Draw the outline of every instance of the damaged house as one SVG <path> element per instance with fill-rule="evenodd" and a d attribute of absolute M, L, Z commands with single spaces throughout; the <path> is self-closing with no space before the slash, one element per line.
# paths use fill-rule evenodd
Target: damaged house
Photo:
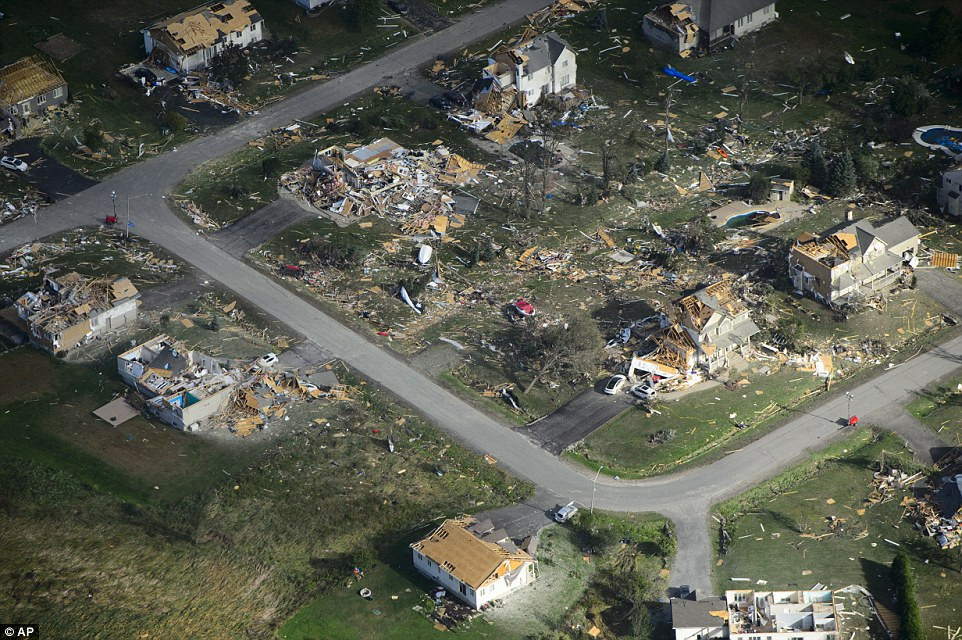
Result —
<path fill-rule="evenodd" d="M 577 81 L 577 66 L 575 50 L 554 31 L 539 35 L 524 43 L 497 53 L 488 60 L 488 65 L 483 69 L 476 104 L 481 110 L 491 113 L 503 113 L 513 107 L 524 109 L 535 106 L 546 96 L 560 93 L 564 90 L 574 87 Z"/>
<path fill-rule="evenodd" d="M 797 238 L 789 254 L 789 276 L 796 290 L 811 294 L 818 300 L 828 304 L 835 304 L 848 299 L 882 294 L 901 278 L 904 263 L 914 263 L 920 242 L 920 233 L 906 217 L 902 216 L 876 228 L 868 220 L 860 220 L 820 236 L 804 233 Z"/>
<path fill-rule="evenodd" d="M 184 73 L 204 67 L 227 46 L 246 47 L 263 39 L 263 19 L 246 0 L 220 0 L 216 2 L 207 3 L 156 23 L 142 30 L 147 55 L 156 64 Z"/>
<path fill-rule="evenodd" d="M 829 590 L 777 591 L 728 590 L 725 595 L 728 607 L 728 637 L 734 640 L 753 640 L 757 638 L 790 638 L 794 640 L 839 640 L 842 623 L 834 592 Z"/>
<path fill-rule="evenodd" d="M 962 216 L 962 167 L 958 167 L 950 170 L 944 171 L 941 175 L 941 181 L 937 189 L 936 196 L 939 209 L 944 213 L 958 217 Z"/>
<path fill-rule="evenodd" d="M 761 330 L 751 319 L 748 308 L 732 289 L 732 282 L 726 279 L 699 290 L 677 301 L 673 306 L 672 314 L 676 323 L 688 337 L 687 341 L 682 340 L 689 368 L 694 365 L 704 367 L 711 374 L 729 366 L 729 356 L 736 351 L 745 357 L 751 344 L 751 338 Z"/>
<path fill-rule="evenodd" d="M 46 275 L 41 289 L 36 292 L 27 292 L 14 302 L 16 317 L 11 319 L 28 333 L 36 345 L 58 356 L 64 356 L 71 350 L 111 330 L 118 329 L 136 321 L 140 294 L 128 278 L 115 276 L 96 278 L 88 278 L 73 271 L 58 277 L 50 274 Z"/>
<path fill-rule="evenodd" d="M 66 82 L 53 64 L 41 56 L 32 56 L 23 58 L 0 69 L 0 121 L 8 121 L 4 129 L 12 134 L 14 138 L 19 137 L 35 116 L 43 116 L 48 109 L 66 102 L 68 97 L 68 87 Z"/>
<path fill-rule="evenodd" d="M 117 361 L 119 374 L 124 381 L 145 398 L 144 408 L 163 422 L 181 430 L 193 430 L 197 424 L 224 408 L 239 380 L 239 371 L 226 369 L 212 357 L 187 349 L 185 345 L 164 335 L 160 335 L 119 355 Z"/>
<path fill-rule="evenodd" d="M 754 31 L 775 20 L 778 16 L 773 0 L 690 0 L 686 2 L 670 3 L 659 5 L 643 17 L 642 29 L 645 36 L 655 44 L 670 49 L 685 58 L 697 49 L 710 51 L 730 46 L 737 38 Z"/>
<path fill-rule="evenodd" d="M 414 565 L 420 572 L 446 589 L 449 593 L 475 608 L 507 595 L 534 582 L 536 578 L 534 558 L 514 544 L 503 529 L 495 530 L 490 520 L 479 522 L 475 518 L 464 517 L 446 520 L 427 537 L 411 545 Z"/>

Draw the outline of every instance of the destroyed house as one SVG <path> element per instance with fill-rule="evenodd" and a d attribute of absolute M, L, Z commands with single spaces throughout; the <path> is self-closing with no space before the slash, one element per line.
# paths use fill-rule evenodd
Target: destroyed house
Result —
<path fill-rule="evenodd" d="M 475 211 L 479 201 L 471 196 L 452 193 L 452 188 L 475 181 L 483 165 L 471 162 L 441 145 L 423 149 L 406 149 L 388 138 L 381 138 L 365 146 L 351 149 L 334 146 L 316 152 L 312 164 L 280 177 L 282 186 L 303 197 L 315 207 L 346 217 L 361 217 L 373 214 L 401 219 L 413 230 L 426 231 L 430 229 L 442 235 L 450 228 L 456 228 L 464 225 L 465 217 Z"/>
<path fill-rule="evenodd" d="M 164 335 L 160 335 L 123 353 L 118 356 L 118 372 L 123 380 L 145 398 L 144 408 L 163 422 L 182 430 L 188 429 L 221 410 L 227 403 L 238 381 L 237 372 L 225 369 L 215 359 L 199 352 L 188 350 L 185 345 Z"/>
<path fill-rule="evenodd" d="M 414 565 L 423 574 L 443 587 L 450 593 L 474 608 L 479 608 L 486 603 L 503 597 L 535 581 L 535 560 L 511 541 L 504 530 L 495 530 L 489 521 L 479 522 L 472 517 L 447 519 L 427 537 L 411 545 Z"/>
<path fill-rule="evenodd" d="M 860 220 L 821 236 L 804 233 L 797 238 L 789 254 L 789 276 L 796 290 L 811 294 L 818 300 L 828 304 L 838 303 L 850 298 L 881 295 L 901 277 L 903 262 L 913 263 L 920 243 L 919 231 L 903 216 L 877 227 L 867 220 Z"/>
<path fill-rule="evenodd" d="M 68 97 L 68 85 L 54 65 L 41 56 L 32 56 L 23 58 L 0 69 L 0 114 L 9 120 L 8 128 L 12 129 L 15 138 L 19 136 L 23 128 L 36 115 L 43 115 L 47 109 L 65 103 Z"/>
<path fill-rule="evenodd" d="M 263 19 L 246 0 L 220 0 L 204 4 L 154 24 L 142 30 L 147 55 L 155 63 L 181 73 L 185 73 L 204 67 L 227 46 L 246 47 L 263 39 Z"/>
<path fill-rule="evenodd" d="M 944 213 L 958 217 L 962 216 L 962 167 L 952 169 L 941 173 L 941 180 L 936 193 L 938 206 Z"/>
<path fill-rule="evenodd" d="M 672 598 L 670 602 L 672 626 L 675 640 L 700 640 L 712 638 L 726 638 L 728 613 L 725 599 L 717 597 L 711 597 L 700 600 L 693 600 L 682 598 Z"/>
<path fill-rule="evenodd" d="M 577 83 L 577 63 L 575 50 L 555 32 L 548 32 L 521 44 L 495 53 L 482 72 L 482 81 L 476 103 L 497 103 L 499 108 L 489 110 L 499 113 L 510 107 L 527 108 L 537 105 L 545 96 L 561 93 L 565 89 L 572 87 Z M 492 94 L 499 97 L 492 99 Z"/>
<path fill-rule="evenodd" d="M 671 49 L 684 57 L 697 48 L 711 51 L 731 45 L 735 39 L 758 29 L 776 19 L 775 3 L 771 0 L 690 0 L 686 2 L 671 3 L 659 5 L 643 17 L 642 29 L 645 36 L 655 44 Z"/>
<path fill-rule="evenodd" d="M 731 281 L 726 279 L 699 290 L 677 301 L 673 306 L 673 319 L 684 331 L 689 339 L 683 343 L 680 337 L 674 341 L 685 345 L 687 354 L 694 355 L 696 365 L 705 367 L 711 374 L 728 366 L 730 354 L 737 350 L 744 356 L 751 343 L 751 337 L 761 331 L 750 317 L 749 309 L 733 290 Z"/>
<path fill-rule="evenodd" d="M 70 350 L 111 330 L 117 329 L 136 321 L 140 294 L 128 278 L 115 276 L 96 278 L 88 278 L 73 271 L 58 277 L 48 273 L 44 278 L 42 288 L 36 292 L 27 292 L 14 302 L 18 322 L 37 345 L 59 356 L 66 355 Z"/>
<path fill-rule="evenodd" d="M 953 476 L 944 478 L 942 487 L 933 495 L 933 500 L 939 507 L 942 517 L 948 520 L 954 519 L 958 521 L 962 524 L 962 472 Z"/>
<path fill-rule="evenodd" d="M 829 590 L 783 591 L 728 590 L 725 597 L 728 609 L 728 637 L 735 640 L 839 640 L 839 618 L 833 592 Z"/>

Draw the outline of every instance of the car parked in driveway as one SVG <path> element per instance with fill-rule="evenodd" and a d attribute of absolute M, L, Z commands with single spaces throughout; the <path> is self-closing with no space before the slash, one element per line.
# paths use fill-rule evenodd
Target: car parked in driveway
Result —
<path fill-rule="evenodd" d="M 400 0 L 389 0 L 387 4 L 392 10 L 396 11 L 399 15 L 404 16 L 409 12 L 409 8 L 407 4 Z"/>
<path fill-rule="evenodd" d="M 627 377 L 621 374 L 618 374 L 611 377 L 606 384 L 603 392 L 608 395 L 615 395 L 622 389 L 627 382 Z"/>
<path fill-rule="evenodd" d="M 154 72 L 149 69 L 142 67 L 138 67 L 133 73 L 134 76 L 139 79 L 143 79 L 147 84 L 151 86 L 158 82 L 158 77 Z"/>
<path fill-rule="evenodd" d="M 651 386 L 647 384 L 639 384 L 631 387 L 629 392 L 634 396 L 645 401 L 652 401 L 657 395 L 656 390 Z"/>
<path fill-rule="evenodd" d="M 27 163 L 17 158 L 10 156 L 3 156 L 0 160 L 0 166 L 9 170 L 13 171 L 26 172 L 30 166 Z"/>
<path fill-rule="evenodd" d="M 431 105 L 440 110 L 445 111 L 451 110 L 453 108 L 453 104 L 446 98 L 442 95 L 437 95 L 432 97 L 429 101 Z"/>
<path fill-rule="evenodd" d="M 567 522 L 569 520 L 578 512 L 578 508 L 574 506 L 574 502 L 569 502 L 567 505 L 563 506 L 556 510 L 553 516 L 556 522 L 561 523 Z"/>
<path fill-rule="evenodd" d="M 463 107 L 467 105 L 467 98 L 460 91 L 454 90 L 450 90 L 443 93 L 442 96 L 452 104 L 459 107 Z"/>

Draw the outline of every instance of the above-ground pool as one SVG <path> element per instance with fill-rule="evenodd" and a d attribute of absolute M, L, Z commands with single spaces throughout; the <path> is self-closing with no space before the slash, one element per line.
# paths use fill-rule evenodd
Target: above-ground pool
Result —
<path fill-rule="evenodd" d="M 917 128 L 913 134 L 913 139 L 918 143 L 924 146 L 935 149 L 941 149 L 946 153 L 952 156 L 957 156 L 962 155 L 962 129 L 957 128 L 944 125 L 934 125 Z"/>

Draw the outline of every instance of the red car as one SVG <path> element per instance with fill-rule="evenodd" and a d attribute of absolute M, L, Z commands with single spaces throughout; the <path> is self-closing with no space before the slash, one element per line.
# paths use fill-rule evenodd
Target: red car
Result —
<path fill-rule="evenodd" d="M 512 305 L 515 311 L 521 315 L 527 317 L 534 316 L 536 312 L 535 308 L 527 301 L 523 298 L 518 298 Z"/>
<path fill-rule="evenodd" d="M 105 215 L 104 223 L 107 225 L 112 225 L 116 224 L 118 220 L 116 216 L 111 215 L 107 215 L 106 217 Z"/>

